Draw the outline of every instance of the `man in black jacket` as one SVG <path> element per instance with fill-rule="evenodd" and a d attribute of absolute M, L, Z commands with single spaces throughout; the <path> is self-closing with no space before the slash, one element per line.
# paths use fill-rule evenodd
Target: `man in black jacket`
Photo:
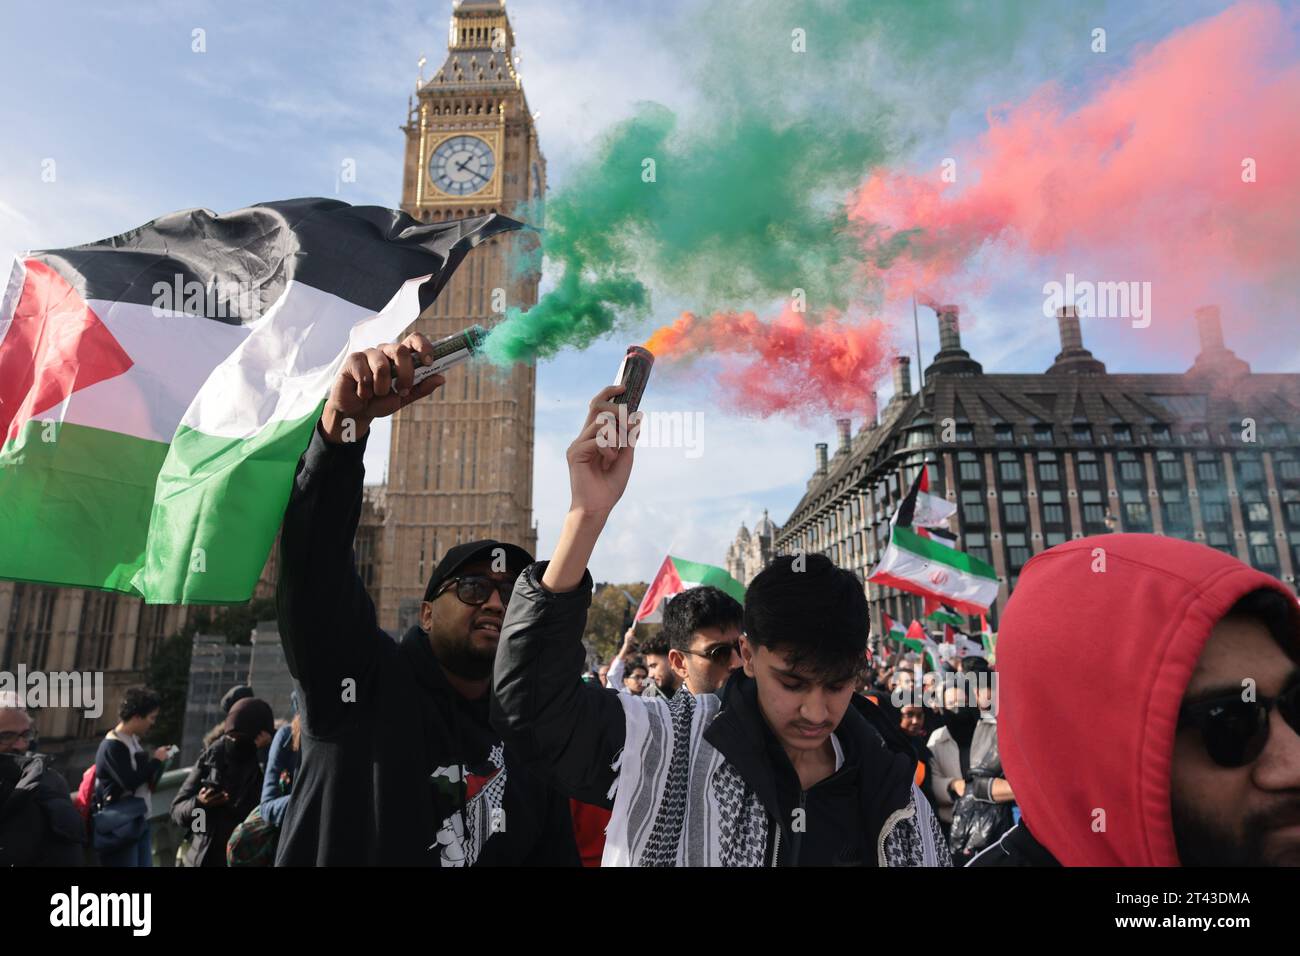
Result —
<path fill-rule="evenodd" d="M 617 385 L 597 394 L 582 432 L 568 450 L 572 503 L 550 562 L 531 565 L 521 576 L 512 597 L 496 662 L 492 721 L 510 744 L 548 765 L 574 798 L 612 809 L 601 865 L 783 865 L 917 866 L 949 864 L 941 833 L 927 802 L 914 785 L 915 758 L 905 740 L 870 701 L 854 694 L 854 678 L 864 664 L 869 625 L 865 595 L 858 579 L 820 555 L 779 558 L 755 578 L 747 591 L 739 651 L 742 664 L 718 695 L 680 690 L 670 703 L 611 693 L 580 681 L 585 654 L 581 640 L 593 585 L 586 564 L 611 510 L 624 493 L 634 450 L 609 439 Z"/>
<path fill-rule="evenodd" d="M 72 804 L 65 779 L 50 767 L 48 756 L 28 751 L 34 736 L 32 720 L 26 711 L 12 703 L 0 700 L 0 867 L 21 866 L 77 866 L 83 862 L 84 822 Z"/>
<path fill-rule="evenodd" d="M 515 545 L 486 540 L 450 549 L 435 570 L 421 607 L 421 622 L 395 643 L 378 627 L 374 606 L 355 568 L 352 547 L 362 503 L 363 453 L 370 422 L 432 393 L 445 379 L 438 374 L 412 386 L 415 362 L 431 363 L 430 343 L 418 333 L 396 344 L 349 355 L 336 379 L 311 443 L 300 461 L 281 534 L 278 597 L 280 631 L 303 706 L 302 761 L 278 844 L 277 865 L 578 865 L 567 801 L 503 744 L 487 722 L 491 664 L 514 577 L 532 557 Z"/>

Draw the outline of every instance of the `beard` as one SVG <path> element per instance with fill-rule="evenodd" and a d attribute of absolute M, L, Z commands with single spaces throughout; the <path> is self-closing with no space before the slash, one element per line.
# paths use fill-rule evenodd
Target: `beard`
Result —
<path fill-rule="evenodd" d="M 442 667 L 453 675 L 465 680 L 482 680 L 491 676 L 495 659 L 496 647 L 484 648 L 475 644 L 472 637 L 473 629 L 471 622 L 471 629 L 457 634 L 439 633 L 430 637 L 435 656 Z"/>
<path fill-rule="evenodd" d="M 1286 805 L 1248 815 L 1242 823 L 1240 836 L 1218 821 L 1214 821 L 1174 800 L 1171 809 L 1176 846 L 1181 866 L 1233 866 L 1300 865 L 1300 850 L 1294 848 L 1277 860 L 1265 860 L 1265 842 L 1271 830 L 1280 825 L 1282 819 L 1289 821 L 1295 818 L 1298 809 L 1293 805 Z"/>

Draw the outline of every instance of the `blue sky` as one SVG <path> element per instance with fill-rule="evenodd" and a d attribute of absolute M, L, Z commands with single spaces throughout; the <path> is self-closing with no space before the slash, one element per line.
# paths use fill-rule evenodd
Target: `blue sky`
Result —
<path fill-rule="evenodd" d="M 202 205 L 219 211 L 296 195 L 327 195 L 355 203 L 396 206 L 400 199 L 403 123 L 421 53 L 435 69 L 444 52 L 451 2 L 170 2 L 71 3 L 7 5 L 0 41 L 0 78 L 8 92 L 0 112 L 0 254 L 93 241 L 176 209 Z M 707 383 L 679 373 L 652 384 L 671 389 L 677 405 L 704 412 L 701 455 L 690 459 L 682 449 L 645 449 L 630 488 L 592 563 L 596 579 L 646 580 L 668 552 L 717 564 L 742 520 L 751 526 L 765 507 L 782 522 L 801 494 L 812 467 L 814 441 L 833 441 L 832 422 L 755 421 L 715 410 Z M 552 189 L 562 188 L 601 130 L 647 98 L 687 112 L 701 108 L 698 92 L 683 82 L 666 26 L 691 14 L 693 1 L 513 0 L 508 4 L 521 54 L 520 68 L 548 162 Z M 563 453 L 590 395 L 611 377 L 624 347 L 678 312 L 670 294 L 658 298 L 653 322 L 589 349 L 543 363 L 539 370 L 535 497 L 542 555 L 548 553 L 568 499 Z M 1059 347 L 1051 322 L 1009 338 L 998 317 L 1040 309 L 1039 279 L 1025 290 L 1005 282 L 975 308 L 983 318 L 966 336 L 967 346 L 990 372 L 1045 369 Z M 1011 101 L 1052 77 L 1069 87 L 1082 49 L 1031 57 L 940 115 L 928 138 L 916 144 L 917 161 L 981 130 L 988 101 Z M 1097 21 L 1107 28 L 1117 67 L 1138 47 L 1224 6 L 1207 0 L 1098 5 Z M 1115 370 L 1179 371 L 1191 363 L 1193 341 L 1179 354 L 1136 354 L 1112 335 L 1088 335 L 1088 344 Z M 1295 354 L 1262 354 L 1238 348 L 1260 370 L 1294 370 Z M 381 479 L 387 435 L 380 430 L 368 460 L 372 480 Z M 937 345 L 932 314 L 922 310 L 922 350 L 927 363 Z M 912 353 L 911 316 L 899 316 L 900 346 Z M 348 158 L 356 163 L 356 182 L 339 182 L 338 171 Z M 1069 6 L 1043 3 L 1045 24 Z M 206 53 L 193 51 L 195 30 L 203 30 Z M 49 159 L 54 161 L 54 182 L 41 180 Z"/>

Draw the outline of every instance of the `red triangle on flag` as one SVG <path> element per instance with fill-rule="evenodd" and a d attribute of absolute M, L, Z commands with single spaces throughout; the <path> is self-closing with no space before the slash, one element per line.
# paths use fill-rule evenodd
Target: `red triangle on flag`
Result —
<path fill-rule="evenodd" d="M 4 444 L 14 439 L 30 419 L 62 404 L 74 392 L 124 373 L 134 363 L 103 322 L 60 274 L 40 260 L 24 260 L 25 276 L 9 328 L 0 344 L 0 439 Z"/>

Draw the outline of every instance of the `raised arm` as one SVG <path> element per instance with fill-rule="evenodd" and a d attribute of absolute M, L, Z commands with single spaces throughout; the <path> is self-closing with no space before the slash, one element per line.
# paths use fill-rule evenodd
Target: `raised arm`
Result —
<path fill-rule="evenodd" d="M 415 363 L 431 361 L 428 340 L 416 333 L 400 344 L 390 344 L 349 355 L 334 383 L 308 448 L 299 463 L 281 532 L 277 599 L 279 623 L 289 669 L 303 689 L 305 717 L 314 734 L 327 733 L 344 712 L 342 684 L 346 678 L 357 679 L 375 660 L 383 636 L 378 627 L 374 606 L 355 568 L 353 544 L 362 506 L 364 470 L 362 460 L 371 422 L 427 395 L 445 381 L 439 374 L 411 387 Z M 390 373 L 390 363 L 398 368 L 396 378 Z"/>
<path fill-rule="evenodd" d="M 547 766 L 564 790 L 583 801 L 608 806 L 607 794 L 616 777 L 611 767 L 623 745 L 625 730 L 622 706 L 617 695 L 580 679 L 585 656 L 581 640 L 593 586 L 586 566 L 611 510 L 624 491 L 631 470 L 636 427 L 631 428 L 628 447 L 609 441 L 606 414 L 617 414 L 609 400 L 623 389 L 614 385 L 595 396 L 582 431 L 567 452 L 572 500 L 551 560 L 530 566 L 520 577 L 507 610 L 495 666 L 492 717 L 494 726 L 515 749 Z"/>

